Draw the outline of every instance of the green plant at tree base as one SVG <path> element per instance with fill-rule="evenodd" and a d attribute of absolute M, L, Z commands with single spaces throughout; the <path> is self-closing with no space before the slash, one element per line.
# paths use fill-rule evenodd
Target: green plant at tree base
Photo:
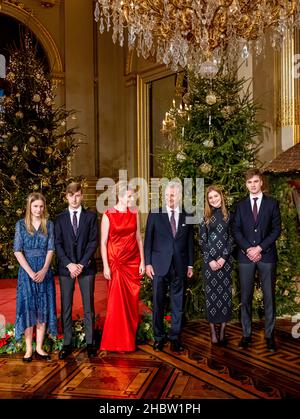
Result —
<path fill-rule="evenodd" d="M 21 352 L 25 352 L 26 346 L 24 335 L 20 341 L 16 341 L 15 337 L 15 333 L 14 324 L 7 324 L 4 331 L 2 331 L 0 341 L 0 354 L 6 353 L 7 354 L 11 354 Z M 73 320 L 72 329 L 72 348 L 86 348 L 85 333 L 84 320 L 77 316 L 76 320 Z M 64 343 L 64 339 L 62 333 L 59 332 L 57 336 L 52 336 L 46 333 L 45 336 L 43 346 L 44 350 L 49 353 L 61 350 Z M 96 320 L 95 335 L 100 333 L 99 329 L 99 325 Z M 35 351 L 36 345 L 34 338 L 33 341 L 33 351 Z M 58 319 L 58 329 L 62 328 L 61 327 L 60 319 Z"/>

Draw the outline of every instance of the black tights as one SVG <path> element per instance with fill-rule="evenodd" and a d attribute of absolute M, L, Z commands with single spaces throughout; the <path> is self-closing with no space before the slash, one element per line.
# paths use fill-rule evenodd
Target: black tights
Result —
<path fill-rule="evenodd" d="M 222 341 L 225 339 L 225 334 L 226 322 L 224 322 L 220 324 L 219 337 L 215 326 L 217 325 L 214 323 L 210 323 L 210 325 L 211 339 L 212 343 L 217 343 L 219 340 Z"/>

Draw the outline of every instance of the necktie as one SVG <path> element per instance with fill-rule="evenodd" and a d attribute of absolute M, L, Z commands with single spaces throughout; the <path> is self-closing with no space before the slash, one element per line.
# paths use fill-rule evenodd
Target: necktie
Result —
<path fill-rule="evenodd" d="M 77 215 L 76 217 L 77 211 L 74 211 L 73 214 L 73 221 L 72 219 L 73 230 L 76 237 L 77 234 L 78 226 L 77 219 Z"/>
<path fill-rule="evenodd" d="M 171 212 L 170 222 L 172 230 L 173 237 L 175 237 L 176 233 L 176 227 L 175 214 L 174 216 L 175 212 L 173 209 Z"/>
<path fill-rule="evenodd" d="M 254 198 L 253 199 L 254 203 L 253 206 L 253 210 L 252 208 L 254 220 L 255 222 L 257 221 L 258 211 L 257 202 L 258 198 L 256 197 Z"/>

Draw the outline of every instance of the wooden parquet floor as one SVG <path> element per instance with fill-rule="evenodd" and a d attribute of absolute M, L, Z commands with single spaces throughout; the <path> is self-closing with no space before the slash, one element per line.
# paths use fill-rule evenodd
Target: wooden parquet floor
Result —
<path fill-rule="evenodd" d="M 98 358 L 88 359 L 85 350 L 77 350 L 65 361 L 60 361 L 57 354 L 53 354 L 51 362 L 35 361 L 27 365 L 22 362 L 22 354 L 0 356 L 0 399 L 153 399 L 160 400 L 209 399 L 300 399 L 300 338 L 296 339 L 291 336 L 292 323 L 287 320 L 278 320 L 276 331 L 278 350 L 274 353 L 266 351 L 263 333 L 263 323 L 254 323 L 253 346 L 245 350 L 238 349 L 241 332 L 240 324 L 232 322 L 228 327 L 229 345 L 225 348 L 210 345 L 209 329 L 206 321 L 194 321 L 187 323 L 183 332 L 182 339 L 187 349 L 182 355 L 173 354 L 167 344 L 163 352 L 154 352 L 151 343 L 139 346 L 136 352 L 127 354 L 109 353 L 99 353 Z"/>

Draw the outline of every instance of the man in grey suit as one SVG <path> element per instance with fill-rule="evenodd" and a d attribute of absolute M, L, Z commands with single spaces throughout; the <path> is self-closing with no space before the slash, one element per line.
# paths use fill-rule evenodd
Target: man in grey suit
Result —
<path fill-rule="evenodd" d="M 98 237 L 99 233 L 97 217 L 96 213 L 84 209 L 81 205 L 83 199 L 83 195 L 80 183 L 73 182 L 67 186 L 66 192 L 66 196 L 69 206 L 66 210 L 57 217 L 55 224 L 55 245 L 58 262 L 58 270 L 61 292 L 61 309 L 64 338 L 64 345 L 59 355 L 59 359 L 65 359 L 72 351 L 72 312 L 73 296 L 76 278 L 78 278 L 82 299 L 84 311 L 85 334 L 87 346 L 87 353 L 89 358 L 96 356 L 96 351 L 94 339 L 94 285 L 96 270 L 96 263 L 93 256 L 98 246 Z"/>
<path fill-rule="evenodd" d="M 255 275 L 256 271 L 258 271 L 261 286 L 263 292 L 265 319 L 265 334 L 268 351 L 276 351 L 274 336 L 276 314 L 275 307 L 275 297 L 276 263 L 277 259 L 276 242 L 281 232 L 281 220 L 278 202 L 274 199 L 263 194 L 262 190 L 263 180 L 260 171 L 256 169 L 251 169 L 245 174 L 246 182 L 246 186 L 251 194 L 238 203 L 233 221 L 232 229 L 234 238 L 238 246 L 239 277 L 241 290 L 241 319 L 243 331 L 243 336 L 239 344 L 239 348 L 247 348 L 252 342 L 251 334 L 252 330 L 252 302 L 254 289 Z"/>

